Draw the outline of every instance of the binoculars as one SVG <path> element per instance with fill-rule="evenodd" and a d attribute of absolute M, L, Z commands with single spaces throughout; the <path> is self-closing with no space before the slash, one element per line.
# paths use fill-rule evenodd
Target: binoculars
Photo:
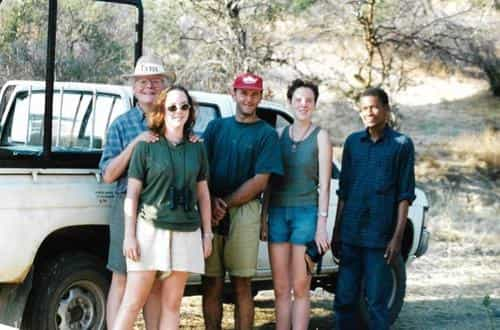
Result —
<path fill-rule="evenodd" d="M 173 186 L 169 186 L 167 193 L 168 202 L 170 210 L 175 210 L 178 206 L 183 208 L 184 211 L 187 212 L 191 210 L 192 198 L 192 194 L 189 188 L 184 187 L 180 189 L 177 189 Z"/>

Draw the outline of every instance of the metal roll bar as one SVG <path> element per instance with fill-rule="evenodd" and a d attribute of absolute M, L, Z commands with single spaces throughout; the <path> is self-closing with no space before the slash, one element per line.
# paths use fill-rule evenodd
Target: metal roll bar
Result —
<path fill-rule="evenodd" d="M 43 138 L 43 152 L 42 157 L 47 160 L 51 158 L 52 148 L 52 128 L 53 106 L 53 97 L 55 74 L 55 58 L 56 44 L 57 22 L 58 0 L 49 0 L 48 34 L 47 39 L 46 77 L 46 85 L 44 117 Z M 136 26 L 137 39 L 135 45 L 135 63 L 142 54 L 143 35 L 144 15 L 143 5 L 141 0 L 94 0 L 98 2 L 114 3 L 135 6 L 138 12 L 138 22 Z M 0 0 L 1 5 L 2 0 Z"/>

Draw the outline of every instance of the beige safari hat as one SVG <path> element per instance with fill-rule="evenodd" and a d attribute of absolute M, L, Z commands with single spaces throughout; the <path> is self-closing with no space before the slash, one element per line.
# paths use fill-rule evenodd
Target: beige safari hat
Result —
<path fill-rule="evenodd" d="M 157 75 L 163 76 L 172 82 L 174 82 L 176 78 L 175 72 L 171 71 L 166 71 L 161 60 L 154 56 L 150 56 L 146 55 L 140 57 L 137 62 L 133 74 L 128 74 L 122 75 L 122 78 L 127 79 L 138 77 Z"/>

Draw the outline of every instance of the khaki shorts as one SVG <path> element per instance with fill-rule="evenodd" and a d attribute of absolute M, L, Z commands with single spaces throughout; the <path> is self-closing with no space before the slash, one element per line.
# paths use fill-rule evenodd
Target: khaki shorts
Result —
<path fill-rule="evenodd" d="M 260 228 L 260 201 L 254 200 L 239 207 L 229 209 L 230 221 L 229 235 L 225 236 L 215 234 L 213 241 L 213 245 L 212 254 L 205 261 L 205 275 L 215 277 L 224 276 L 226 271 L 232 276 L 241 277 L 252 277 L 256 273 L 258 253 Z"/>
<path fill-rule="evenodd" d="M 140 257 L 138 261 L 134 261 L 130 259 L 126 258 L 127 272 L 136 271 L 157 271 L 168 274 L 174 271 L 203 274 L 205 269 L 202 242 L 202 237 L 200 229 L 190 232 L 173 231 L 155 227 L 153 223 L 140 219 L 137 222 L 136 235 L 140 249 Z"/>

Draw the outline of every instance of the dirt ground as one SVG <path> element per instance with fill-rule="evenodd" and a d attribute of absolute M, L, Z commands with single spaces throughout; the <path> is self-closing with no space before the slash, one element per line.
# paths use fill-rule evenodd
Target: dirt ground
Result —
<path fill-rule="evenodd" d="M 479 329 L 500 329 L 500 253 L 491 249 L 482 249 L 475 245 L 463 241 L 451 242 L 443 242 L 441 238 L 434 238 L 426 255 L 416 260 L 408 269 L 407 289 L 405 301 L 399 317 L 391 329 L 456 329 L 460 330 Z M 334 329 L 333 295 L 318 288 L 312 295 L 312 299 L 310 329 Z M 275 329 L 274 303 L 272 291 L 263 291 L 257 296 L 255 329 Z M 204 329 L 201 308 L 201 296 L 184 298 L 182 308 L 181 329 Z M 223 329 L 235 329 L 232 320 L 233 305 L 224 305 Z M 143 324 L 138 324 L 136 330 L 144 329 Z"/>
<path fill-rule="evenodd" d="M 460 243 L 449 244 L 433 241 L 427 255 L 415 261 L 408 269 L 407 291 L 405 303 L 393 329 L 500 329 L 500 255 L 491 255 L 477 251 L 473 256 L 467 255 L 467 248 Z M 333 295 L 319 289 L 313 292 L 312 299 L 310 329 L 334 329 Z M 275 322 L 273 293 L 265 290 L 257 296 L 255 329 L 275 329 Z M 184 298 L 182 309 L 182 322 L 181 329 L 204 329 L 201 311 L 201 297 Z M 233 329 L 232 316 L 232 305 L 224 305 L 224 329 Z M 485 300 L 486 295 L 490 297 L 489 306 Z"/>

